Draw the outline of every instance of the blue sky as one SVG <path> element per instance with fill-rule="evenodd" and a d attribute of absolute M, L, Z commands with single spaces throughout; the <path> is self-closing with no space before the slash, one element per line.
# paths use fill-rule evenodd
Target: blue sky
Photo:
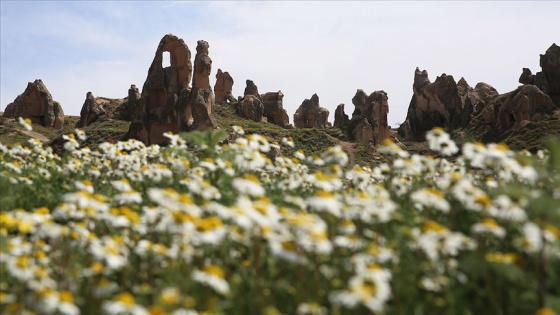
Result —
<path fill-rule="evenodd" d="M 344 103 L 348 115 L 353 111 L 351 99 L 359 87 L 368 93 L 384 89 L 389 95 L 389 122 L 392 126 L 404 121 L 412 93 L 413 73 L 417 66 L 428 71 L 431 80 L 444 73 L 453 75 L 457 81 L 463 76 L 472 87 L 478 82 L 488 82 L 502 93 L 515 89 L 522 67 L 529 67 L 534 72 L 539 70 L 539 58 L 553 42 L 560 44 L 557 18 L 560 14 L 560 2 L 499 1 L 489 2 L 401 2 L 355 1 L 263 2 L 125 1 L 29 1 L 0 1 L 0 112 L 23 91 L 28 82 L 41 78 L 67 115 L 78 115 L 89 90 L 96 96 L 124 98 L 131 84 L 142 86 L 159 41 L 166 34 L 171 33 L 184 39 L 194 56 L 197 40 L 203 39 L 209 42 L 213 66 L 211 85 L 218 68 L 229 72 L 235 80 L 234 95 L 242 95 L 247 78 L 253 80 L 261 93 L 281 90 L 285 94 L 284 103 L 291 120 L 295 111 L 302 101 L 315 93 L 319 95 L 321 105 L 329 109 L 332 123 L 337 104 Z"/>

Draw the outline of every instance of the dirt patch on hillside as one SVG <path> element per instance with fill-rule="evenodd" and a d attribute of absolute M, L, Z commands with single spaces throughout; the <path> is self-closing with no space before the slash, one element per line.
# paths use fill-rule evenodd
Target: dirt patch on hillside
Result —
<path fill-rule="evenodd" d="M 49 138 L 44 135 L 34 131 L 30 131 L 21 129 L 16 130 L 23 134 L 33 138 L 36 138 L 43 142 L 49 142 L 50 140 Z"/>

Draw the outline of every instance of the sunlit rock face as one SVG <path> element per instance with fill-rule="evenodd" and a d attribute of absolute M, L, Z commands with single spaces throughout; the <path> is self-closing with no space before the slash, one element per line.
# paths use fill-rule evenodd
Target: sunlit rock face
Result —
<path fill-rule="evenodd" d="M 216 75 L 216 81 L 214 86 L 215 100 L 215 104 L 234 103 L 235 99 L 232 92 L 234 81 L 230 74 L 227 72 L 223 72 L 219 68 Z"/>
<path fill-rule="evenodd" d="M 305 99 L 296 111 L 294 115 L 294 126 L 297 128 L 325 128 L 329 126 L 328 120 L 329 112 L 326 108 L 319 106 L 319 97 L 314 93 L 310 99 Z"/>
<path fill-rule="evenodd" d="M 103 97 L 95 97 L 92 92 L 88 92 L 80 113 L 80 119 L 75 126 L 77 128 L 84 128 L 94 123 L 109 119 L 117 119 L 130 121 L 131 113 L 131 109 L 134 109 L 134 105 L 129 104 L 136 101 L 135 96 L 129 92 L 129 97 L 121 99 L 114 99 Z"/>
<path fill-rule="evenodd" d="M 238 97 L 238 102 L 234 105 L 236 111 L 239 116 L 252 120 L 256 122 L 267 122 L 266 117 L 264 117 L 264 107 L 259 93 L 258 92 L 258 88 L 253 81 L 248 79 L 246 82 L 246 86 L 243 97 Z"/>
<path fill-rule="evenodd" d="M 142 141 L 147 144 L 161 144 L 167 142 L 162 133 L 169 132 L 189 131 L 193 129 L 200 130 L 215 128 L 215 122 L 211 116 L 211 109 L 213 101 L 213 94 L 209 82 L 212 62 L 208 55 L 209 45 L 204 41 L 198 41 L 193 77 L 193 66 L 191 62 L 191 53 L 184 41 L 176 36 L 169 34 L 161 38 L 142 90 L 140 99 L 133 103 L 134 109 L 131 115 L 132 121 L 126 138 L 134 138 Z M 164 53 L 169 55 L 170 65 L 164 67 L 163 62 Z M 193 87 L 188 86 L 193 78 Z M 129 93 L 136 93 L 131 87 Z M 200 109 L 204 107 L 205 113 Z M 204 102 L 201 102 L 201 96 Z"/>
<path fill-rule="evenodd" d="M 283 107 L 283 99 L 284 95 L 281 91 L 275 92 L 269 92 L 262 94 L 259 93 L 257 85 L 251 80 L 246 80 L 246 85 L 243 97 L 238 97 L 238 102 L 234 105 L 237 113 L 242 117 L 250 119 L 257 122 L 266 122 L 274 124 L 284 128 L 291 128 L 288 115 L 286 111 Z"/>
<path fill-rule="evenodd" d="M 33 124 L 37 124 L 57 130 L 61 129 L 64 125 L 64 113 L 60 104 L 53 100 L 52 96 L 43 82 L 39 78 L 33 82 L 29 82 L 24 92 L 17 97 L 14 101 L 6 106 L 3 117 L 12 118 L 17 118 L 21 117 L 25 119 L 30 119 Z"/>
<path fill-rule="evenodd" d="M 289 117 L 286 111 L 283 107 L 283 100 L 284 94 L 280 91 L 276 92 L 268 92 L 264 94 L 261 94 L 261 98 L 263 105 L 263 116 L 265 116 L 268 122 L 269 122 L 284 128 L 287 128 L 291 126 L 289 122 Z"/>

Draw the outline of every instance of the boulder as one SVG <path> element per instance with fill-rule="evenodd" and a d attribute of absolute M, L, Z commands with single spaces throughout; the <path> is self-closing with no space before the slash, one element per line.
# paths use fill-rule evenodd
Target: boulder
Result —
<path fill-rule="evenodd" d="M 285 128 L 289 126 L 289 117 L 286 111 L 283 107 L 283 98 L 284 94 L 280 91 L 276 92 L 269 92 L 261 95 L 262 104 L 264 109 L 263 114 L 267 119 L 267 121 L 279 126 Z"/>
<path fill-rule="evenodd" d="M 88 92 L 80 113 L 80 120 L 76 124 L 76 128 L 82 128 L 87 126 L 96 121 L 103 119 L 103 117 L 106 117 L 107 113 L 103 106 L 100 102 L 96 102 L 96 100 L 92 93 L 93 92 Z"/>
<path fill-rule="evenodd" d="M 236 101 L 232 93 L 232 89 L 234 81 L 228 72 L 223 72 L 219 68 L 216 77 L 216 82 L 214 86 L 215 100 L 215 104 L 221 104 L 229 102 L 229 103 L 233 103 Z"/>
<path fill-rule="evenodd" d="M 296 111 L 294 115 L 294 126 L 297 128 L 325 128 L 329 125 L 328 120 L 329 112 L 325 107 L 320 107 L 319 102 L 319 98 L 316 93 L 312 95 L 311 99 L 305 99 Z"/>
<path fill-rule="evenodd" d="M 252 95 L 246 95 L 241 101 L 236 104 L 236 110 L 238 114 L 242 117 L 252 120 L 256 122 L 266 122 L 266 118 L 264 116 L 264 108 L 263 104 L 260 99 L 256 96 Z"/>
<path fill-rule="evenodd" d="M 57 130 L 61 129 L 64 124 L 64 113 L 60 104 L 54 100 L 42 80 L 38 79 L 33 82 L 29 82 L 24 92 L 18 96 L 14 101 L 6 106 L 3 117 L 10 118 L 17 118 L 21 117 L 25 119 L 30 119 L 33 124 L 37 124 Z"/>

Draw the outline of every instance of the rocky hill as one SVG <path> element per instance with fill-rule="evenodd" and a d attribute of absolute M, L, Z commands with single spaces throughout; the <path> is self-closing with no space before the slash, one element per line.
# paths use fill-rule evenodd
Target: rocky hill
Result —
<path fill-rule="evenodd" d="M 232 131 L 233 126 L 241 126 L 246 132 L 265 135 L 272 142 L 288 138 L 294 139 L 295 150 L 304 150 L 306 154 L 317 154 L 329 146 L 339 145 L 348 153 L 351 164 L 373 165 L 386 158 L 375 150 L 383 140 L 389 138 L 411 152 L 430 153 L 424 141 L 424 134 L 434 127 L 443 127 L 460 144 L 466 141 L 503 142 L 515 149 L 539 150 L 548 137 L 560 137 L 560 49 L 555 43 L 540 58 L 541 71 L 534 74 L 525 67 L 518 81 L 523 85 L 508 93 L 500 94 L 489 84 L 481 82 L 472 87 L 462 78 L 456 82 L 452 75 L 443 74 L 431 83 L 426 70 L 415 69 L 413 93 L 406 120 L 397 131 L 389 128 L 386 121 L 389 108 L 387 93 L 381 90 L 368 94 L 359 88 L 352 100 L 354 108 L 350 118 L 344 111 L 344 104 L 340 104 L 334 113 L 334 126 L 329 120 L 329 111 L 319 105 L 319 96 L 315 94 L 303 102 L 294 115 L 292 125 L 282 103 L 283 95 L 281 90 L 260 94 L 253 80 L 247 80 L 244 95 L 236 98 L 232 93 L 233 79 L 229 73 L 218 69 L 214 89 L 209 84 L 212 62 L 209 56 L 209 44 L 202 40 L 197 42 L 196 55 L 192 64 L 190 50 L 182 39 L 168 33 L 163 37 L 158 46 L 141 91 L 133 84 L 123 99 L 98 98 L 91 92 L 87 93 L 79 116 L 64 116 L 61 105 L 55 101 L 41 80 L 30 82 L 25 91 L 6 107 L 6 112 L 0 115 L 0 143 L 10 145 L 35 137 L 62 154 L 62 136 L 80 128 L 85 130 L 88 138 L 82 145 L 95 149 L 100 143 L 131 139 L 136 139 L 148 144 L 165 145 L 167 140 L 162 134 L 167 131 L 177 133 L 218 129 Z M 25 130 L 18 122 L 19 116 L 30 120 L 33 125 L 33 131 Z M 163 68 L 162 55 L 166 52 L 171 53 L 171 65 Z"/>

